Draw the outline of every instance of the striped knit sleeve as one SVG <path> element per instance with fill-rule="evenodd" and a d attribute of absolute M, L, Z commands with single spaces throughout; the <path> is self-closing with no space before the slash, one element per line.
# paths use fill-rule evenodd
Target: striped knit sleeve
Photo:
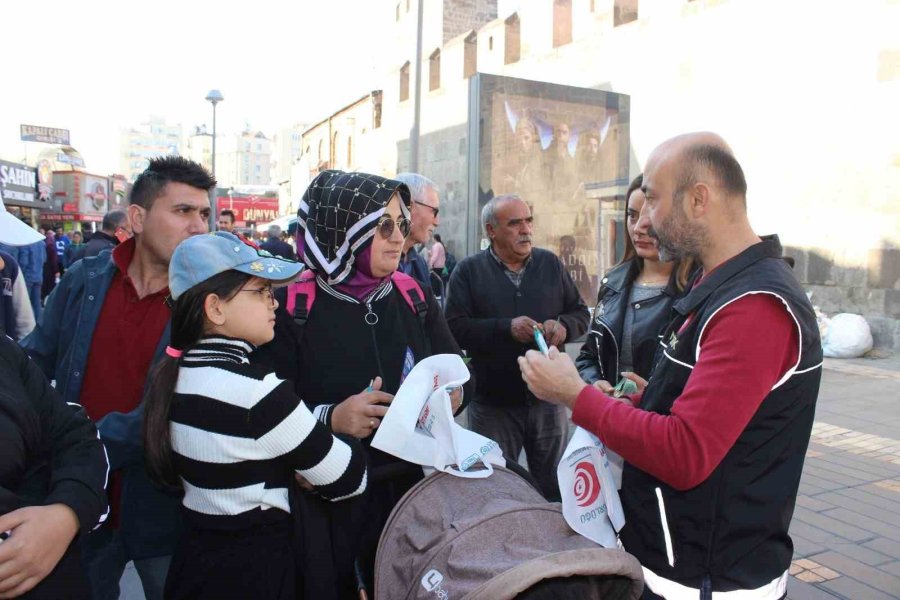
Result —
<path fill-rule="evenodd" d="M 314 486 L 319 494 L 330 500 L 335 501 L 361 494 L 366 488 L 367 477 L 365 457 L 361 445 L 357 442 L 347 443 L 335 437 L 326 425 L 317 419 L 307 407 L 294 393 L 291 384 L 285 380 L 279 382 L 273 372 L 260 382 L 260 389 L 268 391 L 250 410 L 249 422 L 252 434 L 265 452 L 295 470 Z"/>

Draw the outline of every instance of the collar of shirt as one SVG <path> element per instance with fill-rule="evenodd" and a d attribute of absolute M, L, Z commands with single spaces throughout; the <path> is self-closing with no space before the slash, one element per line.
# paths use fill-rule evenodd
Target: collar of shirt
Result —
<path fill-rule="evenodd" d="M 488 247 L 490 254 L 493 258 L 505 271 L 519 275 L 522 275 L 531 263 L 533 259 L 533 254 L 530 254 L 524 262 L 522 268 L 518 271 L 514 271 L 507 266 L 500 258 L 495 252 L 492 245 Z"/>
<path fill-rule="evenodd" d="M 184 353 L 183 361 L 187 363 L 196 362 L 221 361 L 239 364 L 249 364 L 249 355 L 256 349 L 254 345 L 244 340 L 225 336 L 209 336 L 201 339 Z"/>
<path fill-rule="evenodd" d="M 115 265 L 121 274 L 128 286 L 136 293 L 136 289 L 128 273 L 128 269 L 134 257 L 136 250 L 136 242 L 134 236 L 116 246 L 112 251 L 112 258 Z M 161 295 L 165 296 L 169 296 L 169 289 L 168 286 L 149 296 Z"/>

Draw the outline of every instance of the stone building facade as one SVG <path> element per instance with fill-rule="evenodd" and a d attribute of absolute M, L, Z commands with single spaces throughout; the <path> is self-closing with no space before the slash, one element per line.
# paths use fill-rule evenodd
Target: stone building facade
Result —
<path fill-rule="evenodd" d="M 621 93 L 631 98 L 629 176 L 637 175 L 653 146 L 670 136 L 692 130 L 715 130 L 728 140 L 746 170 L 751 221 L 759 233 L 778 233 L 796 264 L 795 272 L 824 313 L 855 312 L 867 316 L 878 348 L 900 349 L 900 123 L 895 114 L 900 102 L 900 48 L 895 40 L 900 4 L 891 0 L 863 2 L 785 2 L 781 0 L 533 0 L 517 3 L 517 12 L 503 14 L 488 0 L 424 0 L 421 81 L 415 82 L 416 1 L 399 0 L 381 90 L 381 127 L 368 159 L 357 152 L 356 164 L 389 175 L 408 168 L 416 84 L 421 89 L 419 170 L 443 187 L 441 232 L 460 256 L 478 245 L 472 238 L 477 200 L 470 197 L 467 166 L 470 146 L 468 116 L 470 77 L 476 72 Z"/>

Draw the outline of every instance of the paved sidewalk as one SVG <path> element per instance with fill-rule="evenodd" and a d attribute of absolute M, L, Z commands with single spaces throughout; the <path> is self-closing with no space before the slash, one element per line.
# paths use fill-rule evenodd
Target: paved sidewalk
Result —
<path fill-rule="evenodd" d="M 842 361 L 826 359 L 816 418 L 791 529 L 795 552 L 788 592 L 789 598 L 796 600 L 840 598 L 854 600 L 900 598 L 900 359 Z"/>

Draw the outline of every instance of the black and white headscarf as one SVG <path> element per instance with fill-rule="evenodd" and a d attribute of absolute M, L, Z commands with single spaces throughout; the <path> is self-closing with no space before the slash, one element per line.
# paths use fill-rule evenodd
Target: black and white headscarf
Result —
<path fill-rule="evenodd" d="M 365 173 L 348 173 L 337 170 L 327 170 L 318 174 L 312 181 L 301 199 L 298 214 L 298 254 L 307 266 L 330 285 L 350 283 L 357 271 L 357 258 L 370 246 L 376 225 L 395 192 L 400 195 L 402 216 L 409 218 L 411 199 L 408 187 L 403 182 Z M 367 263 L 363 270 L 368 271 Z"/>

